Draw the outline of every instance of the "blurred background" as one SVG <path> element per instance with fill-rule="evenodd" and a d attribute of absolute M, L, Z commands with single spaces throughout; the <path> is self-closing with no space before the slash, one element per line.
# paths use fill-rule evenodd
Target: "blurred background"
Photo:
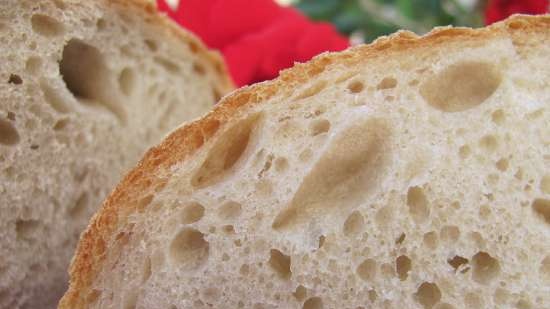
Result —
<path fill-rule="evenodd" d="M 407 29 L 419 34 L 425 33 L 435 26 L 446 25 L 477 27 L 484 25 L 484 11 L 487 5 L 487 0 L 275 0 L 279 4 L 285 6 L 293 6 L 314 20 L 332 22 L 340 32 L 349 36 L 353 39 L 354 43 L 369 42 L 382 35 L 386 35 L 401 29 Z M 178 6 L 179 0 L 167 0 L 168 4 L 174 9 Z M 500 6 L 510 5 L 513 1 L 496 1 L 501 2 Z M 523 5 L 529 5 L 530 0 L 521 0 L 516 2 L 527 2 Z"/>
<path fill-rule="evenodd" d="M 485 1 L 471 0 L 278 0 L 281 5 L 293 5 L 314 20 L 330 21 L 340 32 L 351 37 L 354 44 L 360 41 L 369 42 L 382 35 L 386 35 L 401 29 L 407 29 L 419 34 L 425 33 L 435 26 L 446 25 L 478 27 L 484 24 L 483 12 L 486 5 Z"/>
<path fill-rule="evenodd" d="M 387 35 L 402 29 L 410 30 L 420 35 L 427 33 L 435 26 L 455 26 L 480 27 L 502 20 L 515 13 L 530 14 L 543 14 L 549 12 L 550 0 L 157 0 L 160 9 L 182 26 L 199 36 L 210 48 L 221 51 L 236 86 L 248 85 L 277 77 L 280 71 L 291 66 L 296 62 L 304 62 L 321 53 L 329 51 L 340 51 L 352 45 L 371 42 L 382 35 Z"/>

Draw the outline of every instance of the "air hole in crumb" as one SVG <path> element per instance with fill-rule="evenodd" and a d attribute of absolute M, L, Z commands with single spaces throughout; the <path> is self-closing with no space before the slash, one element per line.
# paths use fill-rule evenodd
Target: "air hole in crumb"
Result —
<path fill-rule="evenodd" d="M 202 188 L 213 184 L 220 180 L 239 160 L 247 147 L 253 130 L 260 117 L 256 114 L 234 124 L 228 129 L 216 140 L 216 144 L 212 147 L 206 159 L 198 170 L 191 179 L 191 184 L 197 188 Z"/>
<path fill-rule="evenodd" d="M 8 83 L 18 85 L 22 84 L 23 81 L 22 80 L 20 76 L 16 74 L 12 74 L 9 76 Z"/>
<path fill-rule="evenodd" d="M 421 85 L 420 90 L 421 95 L 429 105 L 445 112 L 457 112 L 464 111 L 477 106 L 481 104 L 493 94 L 499 86 L 501 82 L 501 74 L 496 67 L 489 63 L 481 62 L 467 61 L 453 64 L 433 76 Z"/>
<path fill-rule="evenodd" d="M 96 26 L 98 30 L 98 31 L 102 31 L 106 29 L 107 27 L 107 23 L 105 19 L 101 18 L 99 18 L 96 22 Z"/>
<path fill-rule="evenodd" d="M 209 244 L 205 239 L 203 234 L 197 230 L 188 228 L 184 228 L 172 239 L 169 252 L 172 262 L 180 267 L 184 268 L 186 270 L 190 270 L 197 269 L 207 261 L 209 253 Z"/>
<path fill-rule="evenodd" d="M 495 165 L 496 165 L 497 169 L 502 172 L 506 171 L 508 168 L 509 163 L 508 160 L 503 158 L 503 159 L 498 160 Z"/>
<path fill-rule="evenodd" d="M 326 119 L 315 119 L 317 120 L 313 120 L 310 126 L 310 134 L 311 136 L 315 136 L 329 131 L 331 125 L 329 121 Z"/>
<path fill-rule="evenodd" d="M 144 197 L 138 200 L 136 204 L 136 208 L 141 211 L 151 204 L 152 199 L 153 201 L 154 196 L 153 194 L 149 194 Z"/>
<path fill-rule="evenodd" d="M 532 208 L 536 214 L 537 214 L 548 224 L 550 224 L 550 200 L 544 199 L 535 199 L 532 204 Z"/>
<path fill-rule="evenodd" d="M 62 24 L 58 21 L 52 17 L 40 14 L 34 14 L 31 18 L 31 23 L 33 31 L 39 34 L 47 37 L 51 37 L 60 35 L 64 32 L 64 28 Z"/>
<path fill-rule="evenodd" d="M 36 233 L 40 225 L 40 222 L 36 220 L 27 220 L 18 219 L 16 222 L 15 226 L 16 230 L 16 236 L 18 240 L 28 240 L 32 238 Z"/>
<path fill-rule="evenodd" d="M 491 208 L 487 205 L 483 205 L 479 206 L 479 217 L 484 220 L 487 220 L 491 214 Z"/>
<path fill-rule="evenodd" d="M 130 96 L 134 90 L 135 84 L 136 79 L 134 70 L 131 68 L 124 68 L 120 73 L 118 80 L 121 91 L 127 96 Z"/>
<path fill-rule="evenodd" d="M 290 279 L 292 274 L 291 269 L 291 258 L 280 251 L 276 249 L 270 249 L 270 255 L 269 264 L 274 271 L 278 274 L 280 278 L 282 278 L 286 280 Z"/>
<path fill-rule="evenodd" d="M 359 265 L 356 270 L 357 275 L 363 280 L 368 281 L 373 281 L 376 276 L 376 261 L 372 259 L 366 259 L 360 264 Z"/>
<path fill-rule="evenodd" d="M 457 270 L 458 271 L 461 266 L 464 265 L 468 264 L 469 260 L 463 257 L 457 255 L 452 258 L 447 260 L 448 264 L 452 266 L 456 273 Z"/>
<path fill-rule="evenodd" d="M 273 159 L 274 159 L 274 155 L 273 154 L 269 154 L 266 159 L 264 164 L 258 175 L 259 178 L 262 178 L 265 173 L 269 171 L 272 165 Z"/>
<path fill-rule="evenodd" d="M 407 279 L 409 271 L 412 269 L 412 262 L 411 260 L 408 256 L 404 255 L 400 255 L 396 260 L 396 271 L 400 280 L 403 281 Z"/>
<path fill-rule="evenodd" d="M 544 113 L 544 109 L 542 108 L 540 108 L 526 115 L 526 118 L 532 121 L 538 119 L 536 118 L 540 118 Z"/>
<path fill-rule="evenodd" d="M 285 171 L 288 169 L 289 165 L 288 161 L 286 158 L 282 157 L 277 157 L 279 158 L 275 159 L 274 166 L 275 164 L 275 170 L 280 173 Z"/>
<path fill-rule="evenodd" d="M 428 219 L 430 211 L 429 212 L 428 202 L 421 187 L 410 187 L 407 193 L 407 203 L 410 215 L 412 216 L 414 221 L 418 223 L 426 221 Z"/>
<path fill-rule="evenodd" d="M 395 78 L 391 77 L 387 77 L 383 79 L 382 79 L 376 88 L 379 90 L 391 89 L 396 87 L 397 85 L 397 81 Z"/>
<path fill-rule="evenodd" d="M 396 239 L 395 243 L 398 245 L 401 245 L 405 239 L 406 238 L 406 234 L 404 233 L 403 233 Z"/>
<path fill-rule="evenodd" d="M 304 302 L 302 309 L 323 309 L 323 303 L 321 298 L 319 297 L 314 297 L 310 298 Z"/>
<path fill-rule="evenodd" d="M 441 300 L 441 291 L 435 283 L 425 282 L 418 287 L 417 291 L 414 296 L 418 303 L 420 303 L 424 308 L 428 309 L 433 307 L 437 303 Z"/>
<path fill-rule="evenodd" d="M 66 9 L 66 5 L 64 1 L 66 0 L 54 0 L 52 1 L 57 8 L 61 10 L 62 10 Z"/>
<path fill-rule="evenodd" d="M 499 275 L 500 271 L 500 266 L 498 261 L 485 252 L 479 252 L 472 257 L 472 263 L 473 269 L 472 276 L 473 280 L 479 283 L 483 284 L 487 284 L 493 280 Z"/>
<path fill-rule="evenodd" d="M 204 215 L 205 211 L 205 209 L 200 203 L 196 202 L 191 202 L 184 207 L 181 214 L 181 222 L 184 224 L 190 224 L 198 221 L 201 220 Z"/>
<path fill-rule="evenodd" d="M 39 57 L 33 56 L 28 58 L 25 65 L 25 69 L 28 73 L 33 74 L 37 74 L 39 71 L 42 65 L 42 59 Z"/>
<path fill-rule="evenodd" d="M 215 102 L 219 102 L 220 101 L 222 97 L 222 93 L 217 89 L 216 88 L 212 88 L 212 92 L 213 96 Z"/>
<path fill-rule="evenodd" d="M 549 282 L 550 282 L 550 255 L 548 255 L 541 261 L 540 270 L 540 274 L 543 279 Z"/>
<path fill-rule="evenodd" d="M 297 286 L 293 295 L 298 301 L 303 301 L 307 295 L 307 290 L 304 286 L 300 285 L 298 286 Z"/>
<path fill-rule="evenodd" d="M 539 187 L 542 193 L 546 194 L 550 194 L 550 175 L 544 175 L 541 180 L 540 183 Z"/>
<path fill-rule="evenodd" d="M 346 236 L 350 236 L 359 234 L 363 230 L 364 226 L 364 218 L 360 212 L 358 211 L 354 211 L 349 215 L 344 224 L 343 231 Z"/>
<path fill-rule="evenodd" d="M 460 158 L 465 159 L 471 154 L 471 150 L 469 146 L 468 145 L 464 145 L 459 148 L 459 154 Z"/>
<path fill-rule="evenodd" d="M 433 231 L 427 233 L 425 233 L 423 237 L 423 242 L 425 246 L 433 250 L 434 249 L 436 249 L 438 245 L 438 240 L 437 233 Z"/>
<path fill-rule="evenodd" d="M 144 283 L 150 278 L 152 274 L 152 270 L 151 266 L 152 266 L 151 262 L 151 258 L 147 256 L 144 261 L 143 265 L 142 270 L 141 282 Z"/>
<path fill-rule="evenodd" d="M 156 56 L 158 57 L 154 57 L 154 61 L 161 66 L 168 72 L 171 73 L 176 74 L 180 72 L 180 67 L 174 62 L 170 60 L 163 57 L 160 57 Z"/>
<path fill-rule="evenodd" d="M 352 82 L 348 84 L 347 89 L 352 93 L 360 93 L 364 88 L 364 84 L 360 81 L 352 81 Z"/>
<path fill-rule="evenodd" d="M 519 309 L 531 309 L 532 307 L 532 306 L 529 300 L 525 299 L 521 299 L 516 303 L 516 307 Z"/>
<path fill-rule="evenodd" d="M 13 122 L 0 118 L 0 144 L 9 146 L 17 144 L 19 142 L 20 138 L 18 131 L 12 123 Z"/>
<path fill-rule="evenodd" d="M 64 47 L 61 61 L 59 63 L 60 72 L 69 91 L 82 103 L 88 104 L 92 106 L 102 106 L 112 113 L 120 121 L 124 123 L 126 119 L 126 112 L 123 105 L 119 100 L 118 93 L 112 83 L 111 78 L 111 73 L 106 65 L 104 57 L 97 48 L 82 41 L 77 39 L 71 39 Z"/>
<path fill-rule="evenodd" d="M 224 220 L 232 220 L 240 216 L 241 212 L 241 204 L 238 203 L 233 201 L 231 201 L 224 203 L 220 208 L 218 214 L 219 217 Z"/>
<path fill-rule="evenodd" d="M 333 138 L 330 144 L 303 180 L 289 206 L 278 213 L 271 226 L 276 230 L 286 230 L 297 227 L 301 227 L 308 221 L 320 215 L 329 216 L 331 212 L 338 212 L 355 207 L 361 200 L 375 189 L 379 179 L 384 175 L 385 164 L 390 155 L 386 148 L 386 143 L 389 139 L 390 130 L 384 121 L 370 118 L 352 124 Z"/>
<path fill-rule="evenodd" d="M 81 194 L 80 195 L 73 206 L 69 209 L 69 214 L 72 219 L 76 219 L 81 218 L 85 214 L 88 204 L 89 199 L 88 194 L 85 192 Z"/>
<path fill-rule="evenodd" d="M 506 117 L 504 111 L 500 109 L 498 109 L 491 114 L 491 118 L 493 122 L 500 125 L 504 123 Z"/>
<path fill-rule="evenodd" d="M 485 241 L 479 232 L 471 232 L 469 235 L 470 239 L 474 242 L 477 247 L 481 247 L 485 246 Z"/>
<path fill-rule="evenodd" d="M 243 276 L 247 276 L 249 274 L 250 270 L 250 268 L 248 264 L 244 264 L 240 266 L 239 273 Z"/>
<path fill-rule="evenodd" d="M 376 291 L 372 289 L 368 291 L 368 298 L 371 303 L 374 303 L 377 299 L 378 296 Z"/>
<path fill-rule="evenodd" d="M 149 39 L 145 39 L 144 42 L 144 43 L 150 51 L 154 52 L 158 50 L 158 44 L 153 40 Z"/>
<path fill-rule="evenodd" d="M 206 72 L 206 70 L 202 64 L 198 63 L 194 63 L 193 66 L 193 71 L 198 74 L 200 75 L 204 75 Z"/>
<path fill-rule="evenodd" d="M 483 149 L 488 152 L 492 152 L 496 150 L 498 146 L 498 141 L 496 137 L 492 135 L 486 135 L 480 139 L 479 144 L 481 147 Z"/>
<path fill-rule="evenodd" d="M 232 225 L 226 225 L 222 226 L 222 231 L 226 234 L 233 234 L 235 233 L 234 226 Z"/>
<path fill-rule="evenodd" d="M 197 43 L 193 41 L 189 41 L 188 44 L 189 48 L 191 52 L 196 54 L 199 50 L 200 49 L 198 44 Z"/>
<path fill-rule="evenodd" d="M 440 238 L 444 241 L 451 243 L 455 243 L 459 239 L 460 235 L 460 230 L 457 226 L 451 225 L 447 225 L 443 227 L 442 226 L 440 233 Z"/>
<path fill-rule="evenodd" d="M 324 235 L 322 235 L 319 237 L 318 244 L 318 249 L 322 248 L 325 242 L 326 238 Z"/>
<path fill-rule="evenodd" d="M 319 81 L 312 86 L 306 89 L 296 97 L 297 100 L 307 98 L 315 95 L 322 91 L 327 85 L 327 81 Z"/>

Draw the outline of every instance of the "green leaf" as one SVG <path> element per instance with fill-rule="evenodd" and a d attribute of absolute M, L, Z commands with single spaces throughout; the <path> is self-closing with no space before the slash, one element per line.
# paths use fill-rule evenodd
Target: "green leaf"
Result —
<path fill-rule="evenodd" d="M 361 11 L 357 10 L 347 10 L 338 13 L 333 19 L 332 21 L 340 32 L 346 34 L 350 34 L 356 30 L 361 27 L 364 22 L 364 15 Z"/>
<path fill-rule="evenodd" d="M 294 6 L 305 14 L 314 19 L 319 20 L 329 20 L 339 8 L 340 4 L 338 0 L 303 0 Z"/>
<path fill-rule="evenodd" d="M 473 9 L 467 9 L 457 0 L 300 0 L 295 6 L 307 15 L 316 20 L 321 20 L 333 23 L 339 31 L 347 35 L 360 31 L 364 36 L 367 43 L 381 35 L 386 35 L 403 28 L 422 34 L 435 26 L 445 25 L 466 26 L 481 26 L 483 22 L 481 4 Z M 394 10 L 396 15 L 382 13 L 387 9 Z"/>
<path fill-rule="evenodd" d="M 411 18 L 415 16 L 415 10 L 413 4 L 411 0 L 397 0 L 397 3 L 396 3 L 398 11 L 404 16 Z"/>

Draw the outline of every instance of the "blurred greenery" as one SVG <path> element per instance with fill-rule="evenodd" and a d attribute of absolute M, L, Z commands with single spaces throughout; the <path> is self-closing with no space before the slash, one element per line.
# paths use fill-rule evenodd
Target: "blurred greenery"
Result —
<path fill-rule="evenodd" d="M 297 0 L 292 4 L 313 19 L 318 20 L 328 21 L 334 24 L 340 32 L 355 37 L 361 37 L 365 42 L 369 42 L 382 35 L 386 35 L 401 29 L 407 29 L 419 34 L 425 33 L 434 27 L 447 25 L 477 27 L 482 26 L 483 21 L 481 12 L 484 1 L 444 0 Z"/>

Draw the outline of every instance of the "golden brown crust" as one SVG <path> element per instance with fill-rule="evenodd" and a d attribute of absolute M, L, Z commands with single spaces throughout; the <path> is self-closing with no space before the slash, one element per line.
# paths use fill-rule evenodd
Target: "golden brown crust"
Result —
<path fill-rule="evenodd" d="M 115 189 L 92 220 L 90 225 L 82 236 L 70 269 L 71 280 L 69 289 L 60 303 L 60 308 L 80 308 L 85 307 L 87 297 L 94 294 L 91 287 L 95 277 L 101 270 L 106 244 L 122 224 L 128 213 L 143 211 L 147 203 L 142 203 L 164 186 L 167 180 L 164 176 L 170 166 L 184 161 L 213 136 L 220 126 L 248 108 L 271 96 L 291 93 L 297 87 L 332 66 L 342 66 L 350 67 L 376 58 L 421 48 L 433 48 L 443 44 L 459 43 L 463 45 L 491 38 L 512 36 L 518 31 L 524 34 L 535 32 L 549 33 L 550 29 L 550 15 L 534 17 L 516 15 L 503 22 L 481 29 L 457 28 L 438 28 L 421 38 L 410 32 L 402 31 L 388 37 L 381 38 L 369 45 L 358 46 L 339 53 L 325 53 L 304 64 L 297 64 L 292 68 L 281 72 L 280 76 L 272 81 L 243 88 L 225 97 L 215 109 L 200 120 L 188 124 L 173 132 L 159 145 L 149 150 L 139 164 L 124 179 Z"/>

